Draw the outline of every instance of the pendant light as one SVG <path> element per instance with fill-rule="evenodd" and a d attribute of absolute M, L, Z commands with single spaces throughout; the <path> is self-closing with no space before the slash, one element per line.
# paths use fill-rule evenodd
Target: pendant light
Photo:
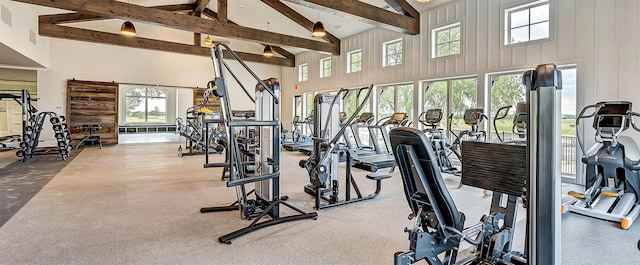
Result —
<path fill-rule="evenodd" d="M 125 36 L 128 37 L 135 37 L 137 34 L 134 26 L 132 22 L 128 21 L 125 21 L 121 26 L 121 28 L 120 33 Z M 129 1 L 127 1 L 127 4 L 129 4 Z"/>
<path fill-rule="evenodd" d="M 433 0 L 414 0 L 419 3 L 424 4 L 431 2 Z"/>
<path fill-rule="evenodd" d="M 312 31 L 312 36 L 314 37 L 321 38 L 326 36 L 326 30 L 325 30 L 323 25 L 319 18 L 319 10 L 318 13 L 318 20 L 314 25 Z"/>
<path fill-rule="evenodd" d="M 137 34 L 134 26 L 132 22 L 128 21 L 126 21 L 122 24 L 120 33 L 125 36 L 128 37 L 135 37 Z"/>
<path fill-rule="evenodd" d="M 274 53 L 271 46 L 270 45 L 266 45 L 263 51 L 263 56 L 267 58 L 270 58 L 274 56 Z M 267 22 L 268 27 L 268 31 L 270 31 L 269 28 L 270 22 Z"/>

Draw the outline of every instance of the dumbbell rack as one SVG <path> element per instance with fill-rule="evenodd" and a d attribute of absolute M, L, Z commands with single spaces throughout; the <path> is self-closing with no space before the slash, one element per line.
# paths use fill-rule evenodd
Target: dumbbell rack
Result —
<path fill-rule="evenodd" d="M 18 157 L 22 158 L 22 162 L 26 162 L 27 158 L 31 158 L 35 155 L 42 154 L 51 154 L 52 150 L 44 149 L 46 150 L 37 150 L 40 134 L 43 128 L 46 118 L 50 117 L 49 121 L 50 121 L 53 127 L 55 137 L 57 141 L 57 151 L 61 156 L 63 160 L 67 159 L 72 149 L 70 134 L 68 130 L 67 125 L 65 122 L 66 118 L 64 116 L 60 116 L 53 112 L 41 112 L 29 119 L 29 125 L 24 127 L 24 133 L 22 141 L 20 144 L 21 149 L 15 153 Z"/>

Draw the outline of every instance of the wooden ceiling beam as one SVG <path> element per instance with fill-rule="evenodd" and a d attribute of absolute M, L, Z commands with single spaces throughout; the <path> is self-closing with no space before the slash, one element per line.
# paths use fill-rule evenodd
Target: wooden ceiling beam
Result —
<path fill-rule="evenodd" d="M 284 4 L 279 0 L 262 0 L 262 2 L 284 15 L 301 26 L 307 29 L 311 32 L 315 23 L 312 21 L 306 18 L 288 6 Z M 323 39 L 332 43 L 340 44 L 340 39 L 336 37 L 327 31 L 327 35 L 321 39 Z"/>
<path fill-rule="evenodd" d="M 272 46 L 273 51 L 285 57 L 290 59 L 295 60 L 295 55 L 278 46 L 273 46 L 272 44 L 271 48 Z M 202 14 L 212 19 L 218 19 L 219 15 L 215 12 L 207 8 L 202 11 Z M 229 19 L 228 23 L 236 24 L 237 25 L 236 23 L 230 20 Z M 266 44 L 262 44 L 260 45 L 266 46 Z"/>
<path fill-rule="evenodd" d="M 228 22 L 228 11 L 227 0 L 218 0 L 218 9 L 217 7 L 218 20 L 222 22 Z"/>
<path fill-rule="evenodd" d="M 197 0 L 194 5 L 195 5 L 195 8 L 192 10 L 195 12 L 200 12 L 206 8 L 207 8 L 208 4 L 209 4 L 210 0 Z"/>
<path fill-rule="evenodd" d="M 386 3 L 393 8 L 398 12 L 405 15 L 405 16 L 409 16 L 413 18 L 419 18 L 420 15 L 418 11 L 405 0 L 385 0 Z"/>
<path fill-rule="evenodd" d="M 211 20 L 152 8 L 144 7 L 122 2 L 110 0 L 67 0 L 63 1 L 49 0 L 14 0 L 14 1 L 74 11 L 81 13 L 85 13 L 103 17 L 121 19 L 195 32 L 230 38 L 254 41 L 274 45 L 289 46 L 330 53 L 336 55 L 340 55 L 340 46 L 336 44 L 323 42 L 256 29 L 244 27 L 234 24 L 220 22 L 216 20 Z"/>
<path fill-rule="evenodd" d="M 50 37 L 104 44 L 108 44 L 134 48 L 138 48 L 200 56 L 211 57 L 211 49 L 207 47 L 149 39 L 137 37 L 135 38 L 130 38 L 117 34 L 77 28 L 46 23 L 39 23 L 39 35 Z M 242 52 L 236 52 L 243 61 L 262 63 L 281 66 L 294 67 L 296 63 L 294 59 L 275 57 L 267 58 L 259 54 L 254 54 Z M 229 54 L 225 52 L 225 58 L 233 58 Z"/>
<path fill-rule="evenodd" d="M 380 8 L 357 0 L 328 1 L 324 0 L 283 0 L 289 2 L 298 4 L 310 8 L 322 10 L 326 12 L 332 12 L 336 11 L 348 16 L 353 19 L 385 28 L 395 31 L 412 35 L 416 35 L 420 33 L 420 25 L 419 17 L 411 17 L 403 15 Z"/>
<path fill-rule="evenodd" d="M 43 15 L 39 16 L 39 23 L 48 23 L 57 24 L 66 23 L 83 22 L 88 21 L 103 20 L 107 18 L 100 16 L 78 13 L 64 13 L 66 14 Z M 176 12 L 181 11 L 190 11 L 194 9 L 194 4 L 178 4 L 176 5 L 171 5 L 151 6 L 149 7 L 168 11 Z"/>

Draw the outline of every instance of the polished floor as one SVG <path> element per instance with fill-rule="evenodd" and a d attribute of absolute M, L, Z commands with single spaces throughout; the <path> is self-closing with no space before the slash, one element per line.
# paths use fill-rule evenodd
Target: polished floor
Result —
<path fill-rule="evenodd" d="M 217 237 L 246 226 L 250 222 L 241 220 L 237 211 L 202 214 L 198 211 L 203 206 L 225 205 L 235 200 L 235 189 L 229 188 L 220 179 L 221 169 L 203 169 L 204 156 L 177 157 L 177 147 L 181 142 L 160 142 L 152 143 L 148 142 L 84 149 L 27 203 L 0 228 L 0 264 L 391 264 L 394 252 L 408 249 L 408 241 L 403 229 L 412 224 L 407 218 L 409 211 L 398 172 L 384 182 L 380 196 L 376 199 L 319 211 L 317 220 L 306 220 L 283 224 L 258 231 L 237 239 L 230 245 L 218 244 Z M 640 256 L 636 243 L 640 238 L 640 224 L 635 224 L 629 231 L 621 230 L 614 224 L 571 214 L 563 216 L 562 231 L 562 264 L 638 264 Z M 297 166 L 298 160 L 305 157 L 296 153 L 284 152 L 283 156 L 282 193 L 290 196 L 289 202 L 306 211 L 312 211 L 313 201 L 301 188 L 309 181 L 305 171 Z M 481 190 L 467 186 L 457 189 L 458 177 L 444 176 L 459 210 L 465 212 L 469 224 L 486 213 L 490 200 Z M 365 194 L 374 190 L 373 182 L 364 178 L 365 172 L 355 172 L 358 183 Z M 520 212 L 516 248 L 521 248 L 524 213 Z M 222 155 L 213 155 L 213 161 L 223 161 Z"/>

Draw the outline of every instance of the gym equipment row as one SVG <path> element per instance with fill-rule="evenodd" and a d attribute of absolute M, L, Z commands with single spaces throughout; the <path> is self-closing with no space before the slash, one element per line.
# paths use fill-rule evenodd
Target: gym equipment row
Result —
<path fill-rule="evenodd" d="M 274 78 L 262 80 L 250 69 L 236 53 L 225 44 L 217 42 L 211 49 L 215 79 L 209 83 L 207 92 L 219 98 L 222 106 L 222 117 L 218 122 L 223 124 L 228 140 L 228 162 L 208 165 L 226 168 L 230 171 L 226 186 L 236 188 L 237 200 L 229 206 L 215 207 L 206 207 L 201 209 L 201 213 L 235 210 L 239 210 L 242 219 L 253 220 L 248 226 L 218 238 L 219 242 L 229 244 L 236 238 L 259 229 L 287 222 L 317 218 L 317 212 L 307 213 L 285 201 L 289 197 L 280 195 L 280 166 L 281 138 L 280 131 L 281 127 L 280 116 L 280 85 L 278 80 Z M 249 98 L 255 102 L 255 120 L 237 120 L 231 107 L 231 95 L 227 92 L 228 85 L 227 74 L 231 75 Z M 254 153 L 254 173 L 245 172 L 244 168 L 247 163 L 243 159 L 238 138 L 234 136 L 239 128 L 255 128 L 255 142 L 251 147 Z M 257 82 L 254 99 L 227 64 L 223 56 L 223 51 L 237 61 Z M 281 213 L 280 207 L 286 207 L 296 213 L 284 217 Z M 249 185 L 254 185 L 254 189 L 249 191 Z M 262 219 L 271 218 L 266 221 Z"/>
<path fill-rule="evenodd" d="M 360 88 L 358 93 L 367 90 L 366 95 L 362 101 L 358 103 L 355 113 L 348 117 L 338 111 L 337 99 L 343 96 L 350 91 L 342 88 L 336 95 L 324 94 L 317 94 L 314 99 L 314 127 L 313 148 L 309 158 L 299 161 L 300 167 L 305 168 L 309 175 L 309 184 L 304 187 L 304 191 L 315 198 L 314 209 L 320 209 L 342 205 L 375 198 L 380 193 L 382 180 L 391 177 L 391 173 L 375 174 L 366 175 L 368 179 L 376 181 L 376 188 L 374 192 L 368 195 L 363 195 L 352 173 L 353 150 L 338 143 L 340 139 L 349 140 L 345 133 L 357 116 L 367 102 L 372 90 L 373 86 Z M 341 156 L 344 156 L 347 162 L 345 166 L 344 182 L 339 181 L 341 177 L 339 165 Z M 354 198 L 351 193 L 355 192 Z M 340 195 L 344 192 L 344 197 Z"/>
<path fill-rule="evenodd" d="M 464 214 L 458 210 L 442 178 L 433 145 L 425 132 L 412 128 L 401 127 L 391 130 L 390 137 L 403 180 L 405 195 L 411 211 L 409 218 L 414 221 L 414 226 L 404 229 L 409 235 L 409 251 L 395 253 L 394 264 L 410 264 L 423 260 L 431 264 L 560 264 L 560 210 L 560 193 L 559 150 L 556 146 L 559 142 L 561 73 L 553 64 L 537 66 L 536 70 L 524 72 L 523 81 L 527 88 L 527 112 L 526 119 L 528 146 L 500 143 L 466 142 L 462 143 L 463 163 L 462 182 L 466 185 L 492 190 L 493 196 L 490 211 L 479 222 L 466 226 Z M 519 197 L 523 197 L 527 213 L 527 228 L 525 250 L 522 254 L 511 250 Z M 470 257 L 458 260 L 461 241 L 469 242 L 475 250 Z M 518 162 L 504 162 L 506 156 Z M 486 150 L 502 150 L 502 152 L 492 151 L 488 155 Z"/>
<path fill-rule="evenodd" d="M 185 149 L 183 150 L 181 145 L 179 148 L 179 156 L 188 155 L 194 155 L 208 153 L 223 153 L 226 143 L 226 136 L 219 130 L 217 124 L 205 124 L 204 120 L 208 118 L 214 119 L 219 118 L 220 114 L 212 111 L 208 103 L 207 97 L 205 97 L 205 102 L 188 108 L 186 111 L 186 122 L 180 117 L 176 118 L 177 131 L 181 136 L 185 137 Z"/>
<path fill-rule="evenodd" d="M 312 113 L 301 122 L 299 116 L 294 116 L 292 123 L 293 129 L 291 132 L 291 138 L 289 139 L 285 138 L 283 142 L 282 146 L 285 150 L 292 151 L 298 151 L 302 148 L 309 147 L 313 145 L 311 138 L 308 136 L 303 134 L 300 127 L 304 125 L 307 125 L 311 132 L 315 129 L 313 128 L 314 120 L 314 114 L 312 110 Z"/>
<path fill-rule="evenodd" d="M 568 195 L 574 198 L 563 205 L 564 210 L 587 216 L 619 223 L 622 229 L 629 229 L 640 213 L 640 150 L 632 138 L 621 134 L 632 126 L 636 131 L 640 131 L 634 120 L 639 114 L 632 111 L 632 103 L 624 101 L 604 101 L 585 107 L 576 118 L 576 129 L 582 119 L 593 118 L 592 126 L 595 131 L 595 144 L 585 151 L 584 142 L 578 130 L 577 139 L 583 156 L 581 160 L 586 166 L 586 192 L 569 191 Z"/>

